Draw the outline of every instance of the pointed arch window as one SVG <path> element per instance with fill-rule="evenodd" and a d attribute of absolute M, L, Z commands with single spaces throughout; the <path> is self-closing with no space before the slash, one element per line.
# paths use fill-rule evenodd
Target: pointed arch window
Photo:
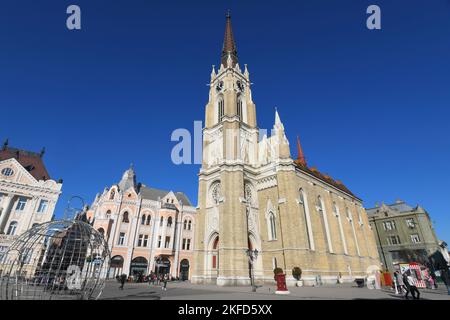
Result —
<path fill-rule="evenodd" d="M 141 225 L 144 225 L 146 220 L 146 215 L 144 215 L 146 214 L 142 215 L 141 220 Z"/>
<path fill-rule="evenodd" d="M 192 222 L 190 219 L 188 222 L 188 230 L 191 230 L 192 228 Z"/>
<path fill-rule="evenodd" d="M 306 232 L 308 243 L 308 245 L 309 249 L 313 250 L 315 249 L 312 231 L 310 214 L 309 209 L 307 202 L 306 195 L 302 187 L 299 191 L 299 203 L 302 209 L 303 209 L 303 213 L 305 221 Z"/>
<path fill-rule="evenodd" d="M 151 221 L 151 215 L 150 214 L 147 216 L 146 225 L 150 225 Z"/>
<path fill-rule="evenodd" d="M 326 244 L 326 248 L 327 252 L 333 253 L 332 243 L 331 236 L 329 228 L 327 216 L 324 205 L 323 200 L 321 196 L 317 196 L 317 201 L 316 208 L 320 215 L 323 233 L 324 235 L 324 239 Z"/>
<path fill-rule="evenodd" d="M 241 121 L 243 119 L 242 114 L 242 99 L 240 95 L 239 95 L 237 99 L 237 115 Z"/>
<path fill-rule="evenodd" d="M 268 219 L 269 229 L 269 240 L 275 240 L 277 239 L 276 222 L 276 218 L 274 213 L 270 211 Z"/>
<path fill-rule="evenodd" d="M 167 221 L 167 227 L 170 228 L 172 227 L 173 221 L 172 217 L 169 217 Z"/>
<path fill-rule="evenodd" d="M 187 220 L 184 220 L 183 227 L 184 230 L 187 230 Z"/>
<path fill-rule="evenodd" d="M 160 226 L 161 228 L 164 224 L 164 217 L 161 217 L 160 220 Z"/>
<path fill-rule="evenodd" d="M 126 210 L 123 214 L 122 222 L 125 223 L 129 223 L 129 214 Z"/>
<path fill-rule="evenodd" d="M 115 190 L 113 189 L 110 193 L 110 200 L 113 200 L 115 196 Z"/>
<path fill-rule="evenodd" d="M 225 113 L 224 110 L 224 100 L 222 96 L 220 99 L 219 97 L 218 106 L 218 121 L 221 122 L 223 118 Z"/>

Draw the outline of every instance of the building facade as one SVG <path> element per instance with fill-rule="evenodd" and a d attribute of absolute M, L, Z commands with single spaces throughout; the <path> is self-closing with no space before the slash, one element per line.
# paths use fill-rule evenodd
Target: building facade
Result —
<path fill-rule="evenodd" d="M 401 200 L 397 200 L 394 204 L 389 205 L 383 204 L 367 210 L 371 226 L 376 233 L 377 246 L 382 264 L 384 268 L 392 272 L 395 270 L 395 266 L 404 263 L 414 262 L 424 264 L 428 263 L 428 257 L 437 251 L 441 251 L 440 242 L 437 237 L 429 215 L 420 205 L 413 207 Z"/>
<path fill-rule="evenodd" d="M 104 190 L 102 194 L 98 194 L 87 213 L 88 217 L 96 230 L 100 231 L 105 236 L 111 251 L 111 264 L 110 277 L 125 274 L 135 276 L 139 274 L 147 275 L 153 272 L 161 274 L 169 273 L 172 277 L 186 280 L 190 279 L 190 270 L 193 266 L 194 230 L 196 219 L 196 211 L 185 194 L 152 188 L 136 182 L 135 170 L 131 168 L 124 173 L 120 182 Z"/>
<path fill-rule="evenodd" d="M 32 152 L 9 147 L 8 142 L 6 140 L 0 151 L 0 260 L 7 251 L 12 242 L 20 235 L 34 226 L 34 225 L 50 221 L 53 217 L 56 204 L 61 193 L 62 184 L 62 180 L 56 181 L 51 179 L 49 174 L 43 162 L 44 150 L 39 153 Z"/>
<path fill-rule="evenodd" d="M 274 268 L 279 267 L 286 271 L 288 283 L 295 281 L 290 270 L 299 266 L 303 272 L 302 278 L 305 284 L 326 283 L 336 283 L 338 279 L 351 282 L 355 277 L 364 277 L 369 266 L 380 265 L 374 237 L 361 201 L 340 182 L 308 166 L 298 141 L 298 157 L 295 161 L 291 156 L 289 143 L 279 113 L 275 111 L 275 123 L 270 136 L 262 135 L 257 125 L 256 108 L 252 96 L 251 82 L 247 64 L 242 71 L 239 61 L 231 25 L 231 18 L 228 14 L 220 68 L 212 70 L 203 137 L 203 158 L 199 176 L 198 213 L 196 228 L 194 283 L 210 283 L 220 285 L 249 285 L 253 277 L 257 283 L 274 281 Z"/>

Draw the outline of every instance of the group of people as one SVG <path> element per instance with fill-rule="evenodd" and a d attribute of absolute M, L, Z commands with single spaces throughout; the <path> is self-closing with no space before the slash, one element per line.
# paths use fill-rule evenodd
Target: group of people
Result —
<path fill-rule="evenodd" d="M 402 274 L 398 271 L 394 271 L 394 284 L 396 292 L 396 293 L 401 294 L 405 293 L 405 299 L 409 299 L 410 292 L 414 300 L 415 299 L 420 299 L 420 293 L 416 285 L 415 279 L 412 277 L 410 269 Z"/>
<path fill-rule="evenodd" d="M 151 274 L 146 277 L 141 276 L 140 279 L 142 279 L 146 278 L 146 280 L 149 284 L 154 285 L 162 285 L 161 289 L 165 291 L 167 290 L 167 285 L 168 281 L 172 280 L 169 274 L 168 273 L 164 274 L 157 274 L 152 272 Z M 120 285 L 119 289 L 123 291 L 125 283 L 131 279 L 125 274 L 123 274 L 119 276 L 116 276 L 117 281 L 121 284 Z M 145 281 L 141 281 L 139 282 L 143 282 Z"/>

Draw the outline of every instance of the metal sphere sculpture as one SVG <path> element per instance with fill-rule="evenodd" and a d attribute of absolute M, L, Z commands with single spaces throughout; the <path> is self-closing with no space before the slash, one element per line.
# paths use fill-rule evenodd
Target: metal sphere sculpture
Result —
<path fill-rule="evenodd" d="M 87 219 L 78 217 L 72 220 L 58 220 L 37 225 L 21 235 L 14 241 L 0 261 L 0 299 L 5 300 L 81 300 L 98 299 L 104 288 L 110 262 L 110 255 L 107 243 L 102 234 L 94 229 L 86 220 Z"/>

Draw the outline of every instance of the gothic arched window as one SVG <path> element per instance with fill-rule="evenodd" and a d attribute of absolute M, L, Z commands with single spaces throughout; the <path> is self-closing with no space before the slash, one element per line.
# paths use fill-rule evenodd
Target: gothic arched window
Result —
<path fill-rule="evenodd" d="M 309 209 L 306 202 L 306 195 L 303 189 L 299 189 L 299 203 L 301 207 L 303 210 L 303 214 L 305 221 L 306 231 L 309 249 L 314 250 L 314 245 L 312 237 L 312 233 L 311 222 L 310 216 Z"/>
<path fill-rule="evenodd" d="M 238 96 L 237 101 L 237 115 L 242 121 L 242 100 L 240 96 Z"/>
<path fill-rule="evenodd" d="M 221 97 L 218 102 L 218 121 L 221 122 L 223 118 L 225 113 L 224 112 L 224 101 L 222 97 Z"/>
<path fill-rule="evenodd" d="M 113 200 L 115 196 L 115 190 L 112 190 L 110 193 L 110 200 Z"/>
<path fill-rule="evenodd" d="M 129 214 L 126 210 L 123 214 L 122 222 L 125 223 L 129 223 Z"/>
<path fill-rule="evenodd" d="M 146 220 L 146 215 L 144 215 L 146 214 L 142 215 L 141 220 L 141 224 L 144 225 Z"/>
<path fill-rule="evenodd" d="M 172 227 L 173 221 L 172 217 L 169 217 L 167 221 L 167 227 L 170 228 Z"/>
<path fill-rule="evenodd" d="M 184 220 L 183 227 L 184 230 L 188 229 L 187 228 L 187 220 Z"/>
<path fill-rule="evenodd" d="M 276 220 L 275 216 L 273 212 L 270 212 L 269 215 L 269 233 L 270 239 L 268 240 L 275 240 L 277 239 L 276 224 Z"/>
<path fill-rule="evenodd" d="M 188 225 L 188 230 L 191 230 L 192 228 L 192 222 L 193 221 L 189 220 Z"/>
<path fill-rule="evenodd" d="M 149 225 L 150 225 L 151 221 L 151 217 L 150 213 L 147 217 L 147 219 L 146 224 Z"/>

